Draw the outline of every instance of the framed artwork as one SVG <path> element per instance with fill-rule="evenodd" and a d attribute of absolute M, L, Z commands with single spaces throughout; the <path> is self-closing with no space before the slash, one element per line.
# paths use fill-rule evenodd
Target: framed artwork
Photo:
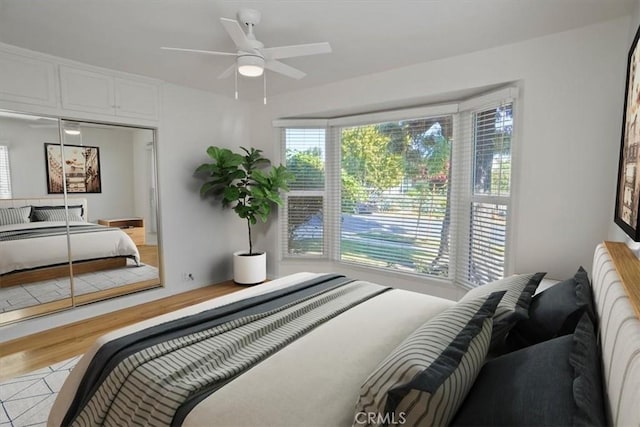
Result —
<path fill-rule="evenodd" d="M 640 241 L 639 207 L 640 203 L 640 76 L 640 48 L 638 44 L 640 33 L 640 27 L 636 33 L 628 57 L 625 99 L 623 114 L 622 133 L 614 221 L 635 241 Z"/>
<path fill-rule="evenodd" d="M 66 181 L 67 193 L 101 193 L 101 181 L 100 168 L 99 147 L 70 145 L 66 145 L 61 149 L 61 144 L 45 143 L 45 155 L 47 175 L 47 188 L 49 194 L 56 194 L 63 193 L 63 172 Z"/>

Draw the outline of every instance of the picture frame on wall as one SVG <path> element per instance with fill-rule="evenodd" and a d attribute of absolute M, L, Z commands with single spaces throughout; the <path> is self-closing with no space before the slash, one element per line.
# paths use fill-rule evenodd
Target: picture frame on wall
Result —
<path fill-rule="evenodd" d="M 62 146 L 59 144 L 49 143 L 45 143 L 45 154 L 47 177 L 47 186 L 48 194 L 59 194 L 63 193 L 63 183 L 66 179 L 67 193 L 102 193 L 99 147 L 89 146 L 67 145 Z M 63 172 L 65 179 L 63 181 Z"/>
<path fill-rule="evenodd" d="M 640 26 L 637 31 L 630 49 L 628 57 L 625 96 L 623 116 L 621 142 L 614 221 L 619 226 L 635 241 L 640 241 L 640 224 L 639 220 L 640 200 L 640 47 L 638 43 L 640 32 Z"/>

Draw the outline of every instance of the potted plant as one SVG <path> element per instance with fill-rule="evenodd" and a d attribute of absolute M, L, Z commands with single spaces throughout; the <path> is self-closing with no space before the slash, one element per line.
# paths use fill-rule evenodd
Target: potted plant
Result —
<path fill-rule="evenodd" d="M 252 227 L 259 219 L 263 222 L 267 221 L 274 205 L 283 206 L 279 193 L 288 190 L 288 182 L 294 178 L 292 173 L 287 170 L 285 166 L 271 166 L 271 162 L 262 155 L 262 150 L 240 147 L 244 153 L 238 154 L 226 148 L 210 146 L 206 152 L 214 162 L 201 164 L 195 172 L 207 180 L 200 188 L 201 197 L 211 195 L 221 200 L 223 207 L 231 207 L 241 219 L 247 220 L 249 250 L 234 252 L 234 282 L 241 284 L 257 284 L 266 280 L 266 252 L 254 252 L 252 233 Z"/>

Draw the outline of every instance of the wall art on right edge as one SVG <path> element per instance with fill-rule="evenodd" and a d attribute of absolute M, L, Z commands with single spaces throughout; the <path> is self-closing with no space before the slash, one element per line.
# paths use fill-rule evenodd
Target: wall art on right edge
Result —
<path fill-rule="evenodd" d="M 638 44 L 640 33 L 639 27 L 629 52 L 628 60 L 625 99 L 623 114 L 622 135 L 614 220 L 634 241 L 640 241 L 639 209 L 640 205 L 640 66 L 640 48 Z"/>

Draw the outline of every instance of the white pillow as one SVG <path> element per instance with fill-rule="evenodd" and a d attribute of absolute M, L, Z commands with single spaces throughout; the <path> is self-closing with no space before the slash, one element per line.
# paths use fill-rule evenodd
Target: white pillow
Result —
<path fill-rule="evenodd" d="M 498 292 L 490 295 L 458 303 L 422 325 L 408 337 L 379 365 L 363 384 L 356 408 L 353 426 L 370 425 L 448 425 L 470 389 L 484 362 L 490 344 L 493 321 L 492 315 L 505 292 Z"/>
<path fill-rule="evenodd" d="M 502 291 L 506 292 L 495 312 L 491 347 L 492 353 L 500 352 L 507 334 L 519 320 L 526 319 L 529 317 L 528 313 L 532 298 L 540 282 L 546 273 L 528 273 L 515 275 L 483 285 L 477 287 L 467 292 L 460 300 L 460 302 L 483 296 L 487 296 L 494 292 Z"/>

